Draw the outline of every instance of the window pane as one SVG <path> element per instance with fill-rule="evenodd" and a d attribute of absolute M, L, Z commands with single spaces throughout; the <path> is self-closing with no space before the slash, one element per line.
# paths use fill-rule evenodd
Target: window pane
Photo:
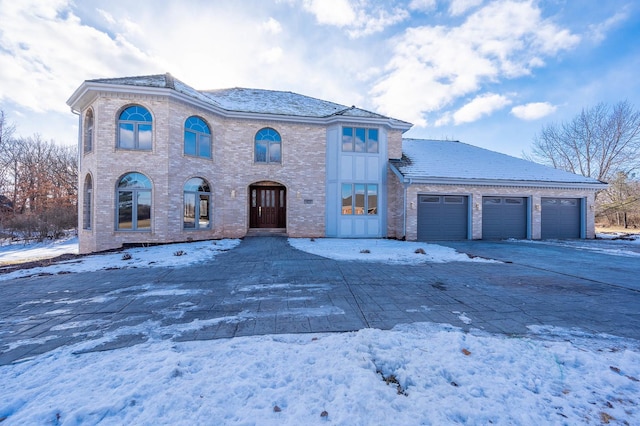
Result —
<path fill-rule="evenodd" d="M 200 194 L 199 199 L 200 197 L 199 204 L 199 228 L 209 228 L 210 222 L 210 211 L 209 207 L 210 201 L 209 203 L 210 198 L 209 195 Z"/>
<path fill-rule="evenodd" d="M 349 151 L 353 151 L 353 128 L 351 128 L 345 127 L 344 129 L 343 127 L 342 142 L 342 151 L 349 152 Z"/>
<path fill-rule="evenodd" d="M 133 191 L 118 191 L 118 229 L 132 229 L 133 217 L 132 201 Z"/>
<path fill-rule="evenodd" d="M 195 193 L 184 193 L 184 200 L 183 223 L 183 227 L 186 229 L 191 229 L 195 228 L 195 201 L 196 197 Z"/>
<path fill-rule="evenodd" d="M 353 214 L 352 201 L 352 184 L 342 184 L 342 214 L 347 215 Z"/>
<path fill-rule="evenodd" d="M 377 185 L 371 184 L 367 186 L 367 209 L 368 214 L 373 215 L 377 215 L 377 210 L 378 190 Z"/>
<path fill-rule="evenodd" d="M 276 142 L 272 142 L 269 146 L 269 162 L 280 162 L 281 160 L 281 149 L 280 151 L 281 146 L 280 143 Z"/>
<path fill-rule="evenodd" d="M 90 188 L 86 188 L 84 196 L 83 221 L 83 229 L 91 229 L 91 218 L 92 214 L 91 209 L 91 205 L 92 191 Z"/>
<path fill-rule="evenodd" d="M 267 143 L 263 141 L 256 141 L 255 148 L 255 161 L 258 162 L 266 162 L 267 160 Z"/>
<path fill-rule="evenodd" d="M 377 153 L 378 151 L 378 129 L 368 129 L 367 148 L 367 152 L 372 153 Z"/>
<path fill-rule="evenodd" d="M 188 131 L 185 131 L 184 138 L 184 153 L 188 155 L 196 155 L 196 134 L 192 132 Z"/>
<path fill-rule="evenodd" d="M 144 150 L 151 150 L 152 146 L 152 128 L 151 124 L 138 124 L 138 148 Z"/>
<path fill-rule="evenodd" d="M 365 212 L 365 184 L 355 184 L 355 215 L 363 215 Z"/>
<path fill-rule="evenodd" d="M 362 128 L 356 128 L 355 131 L 356 135 L 355 136 L 355 142 L 354 151 L 357 152 L 365 152 L 365 135 L 366 129 Z"/>
<path fill-rule="evenodd" d="M 151 191 L 137 191 L 137 229 L 151 229 Z"/>
<path fill-rule="evenodd" d="M 210 137 L 203 134 L 200 135 L 199 146 L 199 156 L 209 158 L 211 157 L 211 144 Z"/>
<path fill-rule="evenodd" d="M 141 173 L 133 172 L 126 175 L 122 177 L 118 185 L 118 187 L 122 189 L 127 188 L 136 188 L 151 189 L 151 183 L 147 177 Z"/>
<path fill-rule="evenodd" d="M 119 123 L 119 136 L 118 143 L 120 148 L 129 149 L 134 149 L 134 123 Z"/>

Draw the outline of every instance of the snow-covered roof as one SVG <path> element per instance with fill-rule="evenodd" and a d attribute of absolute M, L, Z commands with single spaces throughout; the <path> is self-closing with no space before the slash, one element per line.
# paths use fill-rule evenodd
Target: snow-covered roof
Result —
<path fill-rule="evenodd" d="M 391 160 L 391 164 L 407 180 L 422 182 L 459 182 L 463 180 L 468 183 L 487 184 L 539 184 L 545 186 L 555 184 L 590 186 L 604 186 L 605 184 L 595 179 L 571 173 L 457 141 L 428 140 L 418 139 L 403 139 L 402 149 L 403 157 L 399 160 Z"/>
<path fill-rule="evenodd" d="M 148 88 L 163 88 L 173 90 L 193 98 L 230 112 L 266 114 L 303 117 L 322 118 L 337 116 L 390 120 L 400 124 L 406 124 L 408 129 L 410 124 L 353 106 L 347 106 L 287 91 L 281 91 L 245 88 L 234 88 L 211 90 L 197 90 L 177 79 L 170 73 L 154 75 L 88 80 L 89 83 L 132 86 Z"/>

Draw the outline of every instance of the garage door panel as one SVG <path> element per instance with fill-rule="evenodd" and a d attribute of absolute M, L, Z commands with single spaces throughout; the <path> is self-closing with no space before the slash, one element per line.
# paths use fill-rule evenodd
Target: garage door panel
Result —
<path fill-rule="evenodd" d="M 482 226 L 482 233 L 483 239 L 505 239 L 510 238 L 523 239 L 527 237 L 527 199 L 519 197 L 483 197 Z"/>
<path fill-rule="evenodd" d="M 468 196 L 419 195 L 418 200 L 418 240 L 462 240 L 467 238 L 468 218 Z"/>
<path fill-rule="evenodd" d="M 574 198 L 542 198 L 541 203 L 542 207 L 541 218 L 542 222 L 541 227 L 541 237 L 544 239 L 556 239 L 581 238 L 581 200 Z"/>

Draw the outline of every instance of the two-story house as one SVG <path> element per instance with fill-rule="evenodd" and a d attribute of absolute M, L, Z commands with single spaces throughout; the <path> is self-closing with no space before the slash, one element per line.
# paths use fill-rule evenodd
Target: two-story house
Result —
<path fill-rule="evenodd" d="M 215 90 L 196 90 L 168 74 L 84 81 L 67 102 L 79 118 L 79 237 L 81 254 L 120 247 L 124 244 L 159 243 L 222 238 L 238 238 L 262 229 L 294 237 L 403 238 L 416 240 L 498 238 L 592 238 L 594 234 L 594 193 L 605 186 L 600 182 L 457 142 L 412 140 L 401 137 L 413 125 L 361 109 L 288 92 L 239 88 Z"/>

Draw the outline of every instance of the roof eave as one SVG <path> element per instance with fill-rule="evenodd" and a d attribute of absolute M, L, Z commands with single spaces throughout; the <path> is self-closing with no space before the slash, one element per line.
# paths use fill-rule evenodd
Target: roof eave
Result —
<path fill-rule="evenodd" d="M 414 176 L 407 174 L 402 174 L 405 181 L 409 180 L 412 184 L 428 184 L 451 185 L 491 186 L 514 187 L 537 187 L 565 189 L 580 189 L 596 191 L 606 189 L 608 184 L 600 182 L 589 183 L 585 182 L 540 181 L 524 180 L 492 179 L 456 178 Z"/>
<path fill-rule="evenodd" d="M 359 123 L 375 125 L 385 125 L 392 129 L 406 131 L 411 128 L 412 124 L 390 118 L 354 117 L 335 116 L 317 117 L 276 114 L 236 111 L 225 109 L 214 104 L 214 101 L 206 102 L 170 88 L 160 87 L 102 83 L 86 81 L 70 96 L 66 103 L 74 110 L 82 110 L 91 102 L 82 102 L 88 93 L 99 91 L 144 95 L 167 96 L 201 107 L 226 118 L 292 122 L 299 123 L 325 125 L 350 121 Z"/>

